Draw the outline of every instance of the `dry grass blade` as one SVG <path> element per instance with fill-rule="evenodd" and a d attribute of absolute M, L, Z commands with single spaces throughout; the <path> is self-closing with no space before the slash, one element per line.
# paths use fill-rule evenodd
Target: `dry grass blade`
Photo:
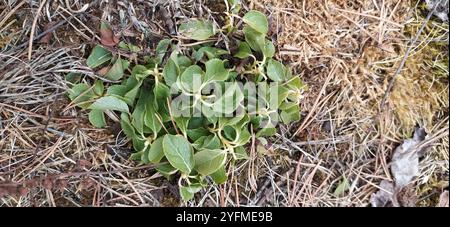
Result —
<path fill-rule="evenodd" d="M 40 3 L 39 8 L 38 8 L 32 24 L 29 41 L 28 50 L 28 58 L 29 62 L 31 60 L 32 52 L 32 48 L 34 39 L 35 31 L 38 19 L 39 19 L 39 16 L 46 2 L 46 0 L 42 0 Z"/>

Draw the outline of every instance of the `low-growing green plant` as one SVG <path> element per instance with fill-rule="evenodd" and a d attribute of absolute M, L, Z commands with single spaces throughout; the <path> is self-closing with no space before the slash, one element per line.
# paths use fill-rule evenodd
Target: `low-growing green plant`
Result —
<path fill-rule="evenodd" d="M 207 41 L 219 31 L 210 21 L 195 19 L 179 25 L 179 35 L 185 39 L 200 41 L 198 45 L 188 45 L 181 52 L 181 45 L 177 45 L 175 40 L 165 39 L 160 41 L 155 50 L 155 55 L 143 59 L 144 64 L 134 64 L 130 71 L 130 62 L 119 55 L 114 55 L 106 48 L 100 45 L 95 46 L 87 60 L 87 65 L 93 69 L 108 65 L 107 72 L 99 79 L 90 84 L 86 80 L 74 83 L 69 92 L 70 99 L 78 106 L 89 111 L 89 121 L 96 127 L 102 128 L 108 124 L 104 114 L 114 118 L 115 113 L 120 113 L 120 124 L 124 134 L 131 140 L 135 153 L 130 157 L 144 164 L 151 163 L 158 164 L 156 169 L 167 178 L 178 176 L 180 194 L 184 201 L 192 199 L 194 194 L 210 183 L 221 184 L 227 181 L 227 167 L 234 164 L 239 160 L 248 158 L 245 147 L 251 139 L 253 131 L 256 138 L 274 135 L 276 123 L 280 121 L 286 124 L 300 119 L 299 103 L 305 87 L 298 76 L 293 76 L 290 69 L 274 58 L 275 48 L 272 42 L 265 37 L 268 31 L 268 21 L 263 13 L 252 10 L 248 12 L 241 18 L 245 25 L 241 31 L 236 28 L 235 21 L 239 8 L 235 1 L 227 0 L 230 19 L 222 29 L 232 38 L 231 33 L 242 32 L 246 40 L 238 40 L 238 49 L 235 53 L 213 46 L 214 41 Z M 139 51 L 139 47 L 120 42 L 117 47 L 131 51 Z"/>

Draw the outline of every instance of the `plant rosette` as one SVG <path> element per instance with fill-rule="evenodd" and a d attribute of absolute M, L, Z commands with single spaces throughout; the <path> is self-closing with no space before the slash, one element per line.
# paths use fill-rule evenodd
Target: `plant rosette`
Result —
<path fill-rule="evenodd" d="M 249 11 L 241 18 L 245 25 L 239 31 L 235 24 L 239 8 L 235 1 L 226 1 L 229 15 L 228 24 L 221 29 L 228 32 L 229 38 L 233 32 L 243 32 L 245 40 L 238 40 L 238 48 L 235 53 L 213 46 L 211 42 L 202 42 L 181 51 L 173 40 L 162 39 L 157 46 L 154 55 L 146 57 L 142 60 L 143 64 L 132 65 L 130 61 L 100 45 L 95 46 L 87 60 L 87 65 L 93 69 L 103 68 L 107 70 L 101 78 L 94 81 L 69 73 L 68 80 L 74 83 L 67 94 L 74 104 L 89 111 L 89 120 L 93 126 L 100 128 L 107 127 L 107 115 L 119 121 L 123 132 L 130 141 L 135 151 L 130 157 L 142 164 L 157 163 L 156 170 L 169 180 L 177 176 L 180 194 L 184 202 L 192 199 L 196 193 L 210 184 L 221 184 L 227 181 L 227 168 L 240 160 L 248 158 L 245 147 L 249 142 L 254 131 L 257 138 L 273 136 L 276 132 L 276 124 L 280 122 L 287 124 L 300 120 L 299 102 L 306 87 L 298 76 L 294 76 L 289 68 L 273 58 L 275 54 L 275 48 L 272 42 L 265 37 L 268 31 L 268 21 L 263 13 L 253 10 Z M 179 33 L 184 39 L 200 41 L 206 41 L 215 35 L 218 31 L 211 22 L 200 19 L 193 19 L 179 25 Z M 117 48 L 137 52 L 140 48 L 120 41 Z M 232 65 L 228 60 L 230 56 L 238 62 L 245 62 L 243 69 L 237 70 L 238 64 Z"/>

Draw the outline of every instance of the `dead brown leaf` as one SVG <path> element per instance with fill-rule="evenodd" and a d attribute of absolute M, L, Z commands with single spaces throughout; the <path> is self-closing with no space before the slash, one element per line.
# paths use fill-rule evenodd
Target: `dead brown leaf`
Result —
<path fill-rule="evenodd" d="M 110 66 L 104 66 L 106 67 L 102 67 L 99 71 L 98 69 L 97 74 L 101 75 L 102 76 L 106 75 L 110 69 L 112 67 Z"/>
<path fill-rule="evenodd" d="M 43 36 L 39 41 L 39 43 L 44 44 L 49 44 L 53 35 L 53 32 L 49 32 Z M 56 23 L 54 22 L 49 22 L 44 26 L 43 30 L 44 32 L 52 28 Z"/>
<path fill-rule="evenodd" d="M 106 22 L 102 21 L 101 24 L 100 32 L 101 44 L 105 45 L 106 46 L 112 47 L 118 44 L 119 42 L 119 37 L 114 35 L 110 25 Z"/>
<path fill-rule="evenodd" d="M 176 31 L 175 26 L 172 20 L 171 14 L 162 6 L 158 6 L 158 11 L 157 11 L 160 16 L 164 22 L 167 28 L 168 28 L 169 34 L 174 35 L 176 35 Z"/>

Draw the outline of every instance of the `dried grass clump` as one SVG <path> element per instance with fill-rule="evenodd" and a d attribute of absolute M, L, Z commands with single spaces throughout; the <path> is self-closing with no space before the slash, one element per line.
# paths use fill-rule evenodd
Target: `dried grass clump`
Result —
<path fill-rule="evenodd" d="M 381 103 L 386 93 L 388 84 L 406 52 L 408 43 L 416 33 L 424 19 L 415 16 L 416 2 L 406 1 L 372 1 L 368 0 L 350 1 L 280 1 L 262 0 L 250 2 L 250 6 L 266 10 L 271 16 L 272 28 L 280 32 L 276 37 L 281 58 L 290 63 L 305 80 L 310 88 L 302 105 L 305 117 L 300 125 L 282 130 L 279 141 L 275 141 L 274 147 L 293 153 L 299 153 L 299 162 L 285 157 L 276 157 L 291 164 L 291 169 L 278 177 L 288 184 L 286 192 L 280 185 L 272 183 L 273 200 L 285 205 L 306 206 L 363 206 L 367 203 L 371 193 L 377 190 L 381 179 L 392 179 L 389 168 L 390 157 L 395 147 L 412 134 L 414 126 L 419 125 L 425 127 L 430 135 L 430 148 L 421 164 L 423 171 L 413 190 L 417 197 L 431 196 L 419 188 L 427 184 L 435 193 L 437 189 L 428 183 L 445 181 L 448 170 L 448 147 L 443 136 L 448 135 L 447 112 L 448 104 L 448 73 L 442 61 L 448 57 L 448 49 L 439 47 L 431 55 L 425 46 L 431 42 L 448 42 L 448 29 L 442 24 L 433 20 L 419 39 L 401 72 L 396 78 L 392 92 L 388 96 L 388 102 L 384 107 Z M 410 200 L 411 204 L 424 205 L 423 201 L 419 202 Z M 434 35 L 430 35 L 430 25 L 434 28 Z"/>
<path fill-rule="evenodd" d="M 0 87 L 0 206 L 132 206 L 147 205 L 158 206 L 165 202 L 163 191 L 167 186 L 154 183 L 151 179 L 155 178 L 151 166 L 135 167 L 136 163 L 128 160 L 130 152 L 120 132 L 112 127 L 106 130 L 93 129 L 88 122 L 86 113 L 78 110 L 69 102 L 66 93 L 70 83 L 64 77 L 69 73 L 82 73 L 90 77 L 98 76 L 85 66 L 83 52 L 96 36 L 95 32 L 99 19 L 94 15 L 101 15 L 100 9 L 105 7 L 95 6 L 99 1 L 88 1 L 92 6 L 85 11 L 77 13 L 85 4 L 81 1 L 73 1 L 71 7 L 67 7 L 66 1 L 9 1 L 1 5 L 0 26 Z M 38 37 L 46 31 L 46 26 L 51 22 L 56 22 L 50 41 L 42 43 Z M 30 49 L 28 43 L 33 25 L 33 18 L 38 18 L 35 29 L 36 40 Z M 42 10 L 38 10 L 39 4 L 44 2 Z M 27 53 L 31 48 L 31 56 L 28 60 Z M 173 205 L 179 201 L 168 201 Z M 9 39 L 10 33 L 13 38 Z"/>
<path fill-rule="evenodd" d="M 414 48 L 408 59 L 402 72 L 398 77 L 393 91 L 390 97 L 390 101 L 394 106 L 396 114 L 403 128 L 403 132 L 408 134 L 415 125 L 419 123 L 431 129 L 436 122 L 433 122 L 444 115 L 449 106 L 448 79 L 448 22 L 441 22 L 439 19 L 435 18 L 427 23 L 424 30 L 419 37 L 419 42 Z M 405 35 L 412 36 L 418 32 L 419 28 L 425 20 L 424 15 L 426 15 L 425 4 L 423 3 L 416 7 L 413 19 L 405 26 Z M 385 62 L 394 61 L 394 59 Z"/>

